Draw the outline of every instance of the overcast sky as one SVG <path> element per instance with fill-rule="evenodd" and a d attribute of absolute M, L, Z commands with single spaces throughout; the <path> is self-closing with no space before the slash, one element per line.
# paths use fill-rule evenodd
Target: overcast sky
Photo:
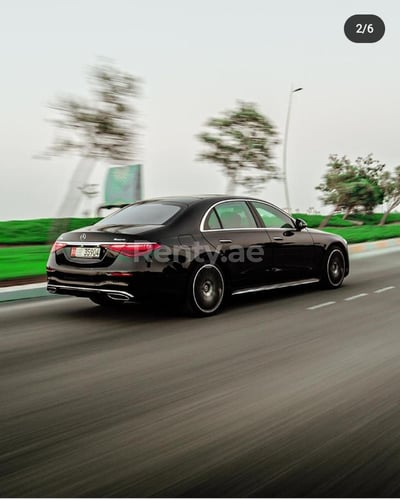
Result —
<path fill-rule="evenodd" d="M 329 153 L 354 157 L 371 153 L 391 169 L 400 162 L 399 118 L 400 104 L 400 0 L 330 2 L 318 0 L 200 0 L 94 0 L 0 0 L 0 60 L 1 64 L 0 139 L 0 220 L 55 216 L 76 163 L 76 158 L 69 156 L 49 161 L 34 159 L 34 155 L 43 151 L 51 142 L 53 135 L 46 106 L 56 95 L 87 95 L 87 68 L 100 56 L 112 58 L 117 66 L 143 79 L 143 94 L 139 103 L 141 129 L 139 159 L 144 165 L 144 197 L 205 192 L 225 192 L 226 181 L 217 166 L 196 161 L 200 146 L 195 136 L 208 118 L 234 106 L 237 99 L 256 102 L 283 135 L 290 85 L 301 86 L 304 91 L 294 94 L 288 153 L 289 184 L 293 210 L 320 206 L 315 186 L 320 182 Z M 385 36 L 376 44 L 355 44 L 344 38 L 343 25 L 348 17 L 359 12 L 380 15 L 386 26 Z M 284 207 L 283 184 L 270 181 L 259 195 Z M 105 168 L 98 167 L 91 181 L 102 183 Z M 276 164 L 281 165 L 282 146 L 276 149 Z"/>

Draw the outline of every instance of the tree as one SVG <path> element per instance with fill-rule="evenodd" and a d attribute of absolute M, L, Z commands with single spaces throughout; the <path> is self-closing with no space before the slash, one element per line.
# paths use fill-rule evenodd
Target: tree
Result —
<path fill-rule="evenodd" d="M 128 73 L 121 71 L 108 61 L 104 60 L 90 68 L 89 80 L 92 95 L 89 100 L 75 97 L 60 97 L 49 107 L 58 114 L 57 118 L 51 120 L 58 130 L 55 140 L 46 153 L 47 158 L 68 153 L 78 154 L 80 160 L 72 177 L 66 196 L 59 211 L 61 217 L 70 216 L 72 211 L 78 203 L 81 195 L 80 189 L 84 187 L 97 161 L 103 159 L 119 162 L 132 160 L 135 135 L 135 109 L 132 103 L 138 94 L 139 84 L 137 79 Z"/>
<path fill-rule="evenodd" d="M 400 205 L 400 166 L 397 166 L 394 173 L 385 172 L 382 181 L 381 185 L 384 192 L 384 200 L 388 203 L 387 208 L 380 221 L 378 225 L 384 225 L 386 222 L 388 216 L 396 207 Z"/>
<path fill-rule="evenodd" d="M 346 219 L 351 212 L 358 208 L 365 212 L 372 212 L 374 208 L 382 202 L 384 193 L 380 184 L 382 179 L 383 171 L 385 165 L 374 159 L 369 155 L 364 158 L 359 157 L 353 162 L 345 156 L 330 155 L 327 167 L 328 169 L 323 178 L 323 181 L 315 188 L 323 192 L 321 198 L 325 205 L 333 205 L 333 210 L 322 221 L 320 227 L 325 227 L 334 213 L 339 210 L 344 212 L 343 218 Z"/>
<path fill-rule="evenodd" d="M 219 117 L 209 119 L 205 125 L 210 129 L 198 135 L 199 140 L 208 147 L 199 156 L 199 160 L 210 161 L 219 165 L 228 179 L 227 193 L 233 193 L 236 186 L 243 185 L 250 191 L 259 190 L 266 181 L 273 178 L 277 178 L 277 170 L 273 162 L 272 148 L 279 142 L 276 137 L 277 133 L 270 120 L 259 112 L 255 104 L 238 101 L 236 108 L 225 112 Z"/>
<path fill-rule="evenodd" d="M 384 191 L 381 184 L 384 174 L 385 165 L 376 160 L 375 161 L 370 153 L 369 155 L 364 158 L 356 158 L 357 177 L 353 180 L 354 192 L 354 196 L 357 200 L 357 204 L 364 213 L 372 213 L 375 208 L 383 202 L 384 196 Z"/>

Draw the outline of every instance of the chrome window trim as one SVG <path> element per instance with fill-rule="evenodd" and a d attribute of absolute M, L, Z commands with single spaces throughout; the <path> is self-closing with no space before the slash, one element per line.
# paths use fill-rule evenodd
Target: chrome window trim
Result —
<path fill-rule="evenodd" d="M 247 231 L 262 230 L 264 231 L 270 229 L 267 227 L 242 228 L 244 227 L 233 228 L 207 229 L 204 228 L 205 222 L 210 212 L 217 206 L 224 203 L 235 202 L 235 201 L 242 202 L 257 202 L 273 208 L 277 210 L 287 217 L 292 221 L 294 226 L 294 219 L 288 214 L 284 211 L 274 205 L 264 201 L 258 199 L 250 198 L 234 198 L 232 199 L 228 199 L 216 202 L 212 206 L 208 208 L 206 212 L 203 216 L 201 220 L 200 227 L 200 232 L 231 231 Z M 254 218 L 253 212 L 251 213 L 253 217 Z M 295 229 L 295 226 L 292 228 Z"/>
<path fill-rule="evenodd" d="M 153 241 L 149 241 L 145 240 L 141 241 L 135 240 L 137 241 L 108 241 L 102 242 L 94 241 L 90 242 L 86 241 L 85 242 L 77 241 L 67 241 L 60 239 L 62 240 L 56 240 L 56 242 L 66 244 L 66 246 L 90 246 L 97 247 L 102 245 L 119 244 L 160 244 Z"/>
<path fill-rule="evenodd" d="M 202 230 L 201 228 L 201 232 L 212 232 L 231 231 L 244 231 L 265 230 L 263 231 L 268 230 L 264 227 L 265 228 L 259 227 L 256 227 L 252 228 L 230 228 L 222 229 L 224 228 L 218 229 L 206 229 Z"/>

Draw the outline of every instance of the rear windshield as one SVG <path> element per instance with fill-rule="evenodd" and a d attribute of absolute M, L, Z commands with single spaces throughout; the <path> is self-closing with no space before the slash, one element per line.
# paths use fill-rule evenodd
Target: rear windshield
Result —
<path fill-rule="evenodd" d="M 117 212 L 108 216 L 95 225 L 161 225 L 165 223 L 182 209 L 182 207 L 174 204 L 152 203 L 145 203 L 143 204 L 137 204 L 124 208 Z"/>

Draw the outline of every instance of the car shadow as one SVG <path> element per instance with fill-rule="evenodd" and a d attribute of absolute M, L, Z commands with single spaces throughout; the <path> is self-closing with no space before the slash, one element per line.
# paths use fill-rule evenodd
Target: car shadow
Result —
<path fill-rule="evenodd" d="M 312 284 L 288 287 L 284 288 L 247 293 L 239 295 L 235 295 L 230 298 L 230 306 L 235 307 L 241 306 L 242 307 L 262 303 L 269 303 L 287 299 L 299 296 L 321 292 L 321 289 L 317 282 L 316 284 Z"/>
<path fill-rule="evenodd" d="M 78 308 L 74 310 L 69 310 L 64 314 L 70 317 L 103 321 L 108 320 L 125 319 L 145 322 L 154 321 L 171 321 L 196 319 L 185 314 L 183 307 L 177 304 L 154 300 L 152 303 L 145 303 L 137 304 L 131 303 L 117 304 L 113 307 L 104 307 L 98 306 L 88 301 L 86 306 Z M 228 299 L 226 305 L 219 315 L 228 313 L 238 307 L 243 308 L 262 303 L 267 304 L 307 294 L 312 294 L 317 292 L 321 293 L 321 290 L 317 284 L 312 284 L 265 291 L 256 292 L 233 296 Z"/>
<path fill-rule="evenodd" d="M 124 319 L 147 322 L 152 321 L 167 321 L 187 318 L 176 304 L 168 304 L 163 302 L 143 303 L 123 303 L 108 307 L 99 306 L 93 303 L 88 300 L 83 307 L 78 308 L 74 310 L 68 310 L 65 315 L 79 319 L 104 320 L 113 320 Z"/>

